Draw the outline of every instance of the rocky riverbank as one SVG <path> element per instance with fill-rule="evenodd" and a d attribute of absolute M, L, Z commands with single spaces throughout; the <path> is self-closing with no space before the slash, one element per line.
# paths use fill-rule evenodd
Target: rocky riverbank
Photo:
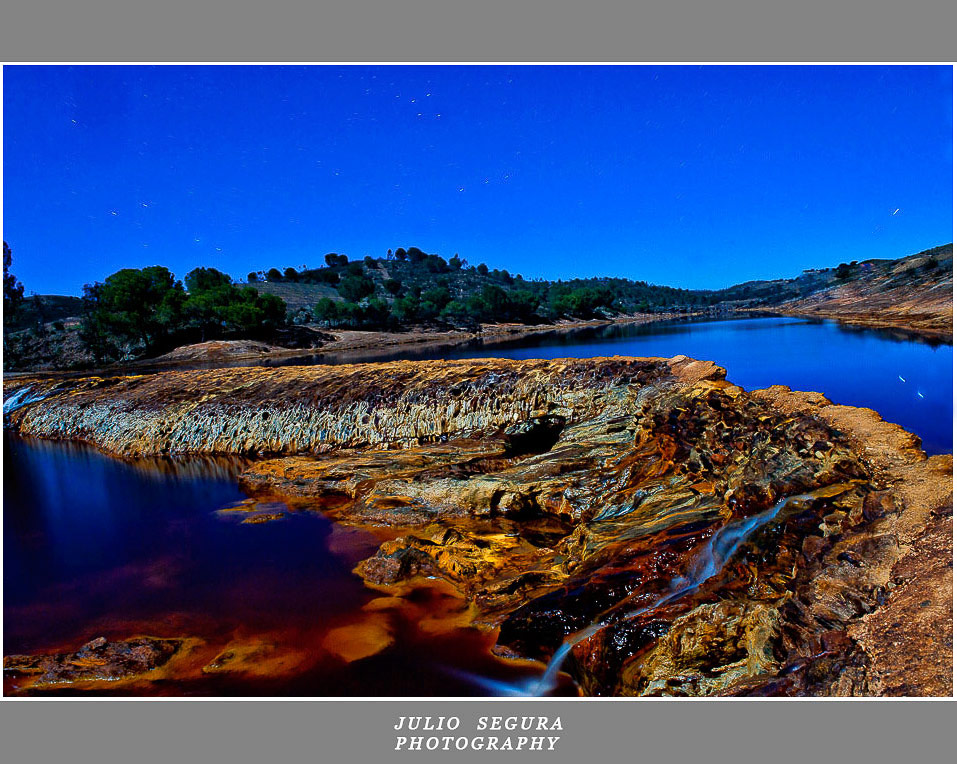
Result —
<path fill-rule="evenodd" d="M 820 395 L 776 387 L 748 393 L 728 382 L 715 364 L 687 359 L 615 358 L 585 360 L 412 362 L 326 367 L 243 368 L 65 380 L 22 378 L 5 383 L 5 422 L 27 436 L 84 440 L 117 455 L 228 453 L 260 457 L 241 477 L 246 491 L 265 500 L 276 496 L 299 510 L 321 510 L 340 523 L 389 529 L 388 540 L 355 569 L 368 585 L 400 598 L 422 579 L 441 580 L 470 602 L 471 622 L 497 631 L 498 653 L 545 660 L 568 651 L 562 666 L 588 694 L 657 695 L 949 695 L 952 690 L 952 458 L 925 455 L 917 438 L 866 410 L 832 405 Z"/>
<path fill-rule="evenodd" d="M 952 245 L 926 254 L 913 256 L 896 261 L 855 264 L 853 277 L 845 283 L 836 284 L 803 298 L 774 305 L 772 309 L 784 315 L 833 319 L 844 323 L 872 328 L 895 329 L 944 342 L 953 342 L 953 264 Z"/>

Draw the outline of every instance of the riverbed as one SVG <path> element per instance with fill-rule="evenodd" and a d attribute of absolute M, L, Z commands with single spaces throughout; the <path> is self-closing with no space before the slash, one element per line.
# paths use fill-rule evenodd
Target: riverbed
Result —
<path fill-rule="evenodd" d="M 32 440 L 7 433 L 4 444 L 4 654 L 67 651 L 95 638 L 120 639 L 136 634 L 176 637 L 186 634 L 196 641 L 190 662 L 163 679 L 109 689 L 117 694 L 434 696 L 487 694 L 541 673 L 541 665 L 503 660 L 491 654 L 495 634 L 468 627 L 467 605 L 441 588 L 424 586 L 397 600 L 366 589 L 351 568 L 376 550 L 383 536 L 330 523 L 321 513 L 273 506 L 285 515 L 281 522 L 246 524 L 231 510 L 246 501 L 235 480 L 244 463 L 241 459 L 192 459 L 115 460 L 83 445 Z M 406 350 L 389 358 L 660 356 L 684 355 L 712 359 L 728 369 L 728 379 L 750 390 L 775 384 L 822 392 L 837 403 L 869 407 L 920 435 L 928 453 L 952 452 L 952 348 L 826 322 L 786 318 L 750 318 L 724 321 L 670 322 L 646 326 L 615 326 L 454 348 Z M 229 652 L 250 656 L 262 673 L 207 670 Z M 17 691 L 16 677 L 5 677 L 5 691 Z M 575 693 L 566 681 L 555 692 Z M 338 360 L 317 355 L 315 362 Z"/>

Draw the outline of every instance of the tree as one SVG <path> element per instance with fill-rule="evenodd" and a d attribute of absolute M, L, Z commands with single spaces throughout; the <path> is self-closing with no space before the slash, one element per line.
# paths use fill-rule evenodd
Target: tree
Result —
<path fill-rule="evenodd" d="M 179 332 L 187 329 L 198 330 L 202 341 L 212 336 L 231 334 L 249 335 L 266 333 L 285 323 L 286 306 L 284 302 L 275 295 L 261 294 L 253 287 L 240 288 L 232 284 L 229 276 L 211 268 L 198 268 L 188 274 L 184 280 L 189 293 L 181 308 L 183 319 L 178 327 Z"/>
<path fill-rule="evenodd" d="M 229 276 L 213 268 L 200 267 L 191 271 L 185 276 L 184 281 L 185 288 L 189 293 L 202 292 L 224 286 L 229 286 L 232 282 Z"/>
<path fill-rule="evenodd" d="M 338 321 L 339 315 L 339 303 L 329 298 L 321 298 L 314 307 L 313 313 L 317 321 L 328 324 L 332 324 Z"/>
<path fill-rule="evenodd" d="M 844 281 L 850 278 L 854 270 L 853 265 L 855 264 L 841 263 L 836 270 L 836 276 L 839 281 Z"/>
<path fill-rule="evenodd" d="M 329 267 L 331 267 L 347 265 L 349 261 L 348 256 L 335 253 L 329 253 L 325 255 L 325 261 Z"/>
<path fill-rule="evenodd" d="M 477 272 L 483 276 L 487 276 L 489 272 L 488 266 L 484 263 L 480 263 L 477 267 Z"/>
<path fill-rule="evenodd" d="M 438 316 L 445 307 L 452 299 L 448 287 L 437 286 L 424 291 L 421 296 L 420 312 L 425 319 L 432 319 Z"/>
<path fill-rule="evenodd" d="M 425 255 L 423 260 L 427 269 L 430 273 L 447 273 L 449 269 L 448 265 L 443 257 L 436 255 Z"/>
<path fill-rule="evenodd" d="M 3 300 L 4 320 L 7 321 L 13 318 L 19 309 L 23 301 L 24 287 L 10 271 L 12 260 L 12 252 L 6 241 L 3 241 Z"/>
<path fill-rule="evenodd" d="M 282 274 L 277 268 L 273 267 L 268 270 L 266 274 L 266 280 L 271 283 L 280 282 L 283 280 Z"/>
<path fill-rule="evenodd" d="M 419 299 L 417 295 L 412 294 L 408 294 L 392 302 L 391 315 L 393 321 L 398 324 L 403 325 L 413 321 L 417 319 L 419 308 Z"/>
<path fill-rule="evenodd" d="M 147 353 L 186 341 L 226 335 L 268 335 L 286 322 L 286 304 L 276 295 L 261 294 L 253 287 L 238 287 L 232 284 L 229 276 L 211 268 L 196 268 L 185 277 L 186 288 L 164 266 L 154 266 L 143 269 L 125 269 L 111 275 L 104 282 L 85 286 L 84 291 L 84 316 L 81 328 L 81 337 L 98 360 L 118 356 L 120 345 L 131 345 Z"/>
<path fill-rule="evenodd" d="M 259 280 L 258 274 L 255 272 L 249 272 L 247 275 L 247 283 L 257 283 Z"/>
<path fill-rule="evenodd" d="M 377 265 L 375 261 L 370 255 L 366 255 L 363 260 L 363 262 L 366 268 L 373 268 Z"/>
<path fill-rule="evenodd" d="M 285 268 L 283 273 L 285 280 L 293 282 L 297 282 L 299 278 L 299 273 L 292 267 Z"/>
<path fill-rule="evenodd" d="M 318 270 L 318 275 L 321 282 L 333 285 L 338 284 L 340 280 L 340 277 L 337 271 L 332 268 L 323 268 Z"/>
<path fill-rule="evenodd" d="M 401 247 L 396 249 L 394 255 L 396 259 L 403 262 L 407 259 L 408 255 L 405 249 Z"/>
<path fill-rule="evenodd" d="M 348 301 L 357 302 L 368 296 L 373 294 L 375 290 L 375 285 L 373 281 L 365 276 L 351 274 L 342 279 L 338 286 L 339 293 Z"/>
<path fill-rule="evenodd" d="M 402 290 L 402 281 L 392 278 L 385 280 L 384 285 L 385 289 L 392 295 L 395 296 L 399 294 Z"/>
<path fill-rule="evenodd" d="M 454 270 L 460 270 L 463 264 L 463 260 L 459 258 L 458 253 L 454 254 L 448 261 L 448 265 Z"/>
<path fill-rule="evenodd" d="M 152 266 L 141 269 L 123 269 L 111 275 L 101 284 L 87 285 L 84 290 L 88 306 L 88 313 L 93 324 L 90 329 L 92 335 L 107 336 L 123 341 L 138 343 L 149 349 L 179 323 L 185 295 L 182 283 L 176 281 L 169 270 L 161 266 Z"/>

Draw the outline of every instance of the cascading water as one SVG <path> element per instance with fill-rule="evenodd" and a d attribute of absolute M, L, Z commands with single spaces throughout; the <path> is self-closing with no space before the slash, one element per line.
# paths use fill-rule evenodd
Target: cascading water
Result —
<path fill-rule="evenodd" d="M 38 402 L 44 399 L 46 395 L 42 393 L 31 395 L 32 388 L 29 384 L 15 391 L 15 392 L 3 400 L 3 413 L 8 414 L 15 410 L 32 403 Z"/>
<path fill-rule="evenodd" d="M 618 615 L 606 611 L 587 627 L 568 636 L 554 653 L 541 677 L 518 685 L 510 685 L 500 682 L 480 681 L 482 685 L 498 694 L 525 696 L 541 696 L 557 687 L 558 674 L 564 661 L 575 646 L 607 626 L 634 618 L 674 601 L 697 590 L 705 582 L 719 573 L 738 551 L 742 543 L 755 532 L 774 520 L 784 508 L 793 503 L 808 501 L 815 497 L 810 494 L 800 494 L 784 498 L 764 512 L 732 522 L 718 530 L 694 559 L 686 576 L 675 578 L 665 594 L 649 605 Z"/>

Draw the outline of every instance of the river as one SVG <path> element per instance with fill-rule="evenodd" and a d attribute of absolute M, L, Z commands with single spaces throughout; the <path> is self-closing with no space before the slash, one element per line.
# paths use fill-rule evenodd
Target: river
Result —
<path fill-rule="evenodd" d="M 398 603 L 366 589 L 350 570 L 376 549 L 383 537 L 335 526 L 316 512 L 292 512 L 281 522 L 242 524 L 235 513 L 221 511 L 245 500 L 235 478 L 244 464 L 238 459 L 161 459 L 133 462 L 112 459 L 82 445 L 38 441 L 4 435 L 4 654 L 70 650 L 97 636 L 119 639 L 137 634 L 174 637 L 188 635 L 196 641 L 193 671 L 114 692 L 183 695 L 327 696 L 481 695 L 498 682 L 515 683 L 541 672 L 540 666 L 500 660 L 491 654 L 492 636 L 460 625 L 468 618 L 461 602 L 438 589 L 421 587 Z M 777 383 L 822 392 L 837 403 L 870 407 L 920 435 L 930 453 L 952 452 L 952 349 L 881 332 L 851 329 L 834 323 L 785 318 L 744 319 L 615 326 L 524 337 L 513 341 L 448 349 L 420 348 L 389 357 L 446 358 L 501 356 L 516 358 L 589 357 L 603 355 L 671 356 L 679 354 L 713 360 L 728 369 L 728 379 L 750 389 Z M 195 671 L 229 649 L 254 651 L 262 674 Z M 17 691 L 17 679 L 5 676 L 5 692 Z M 567 682 L 557 688 L 560 695 L 575 691 Z"/>

